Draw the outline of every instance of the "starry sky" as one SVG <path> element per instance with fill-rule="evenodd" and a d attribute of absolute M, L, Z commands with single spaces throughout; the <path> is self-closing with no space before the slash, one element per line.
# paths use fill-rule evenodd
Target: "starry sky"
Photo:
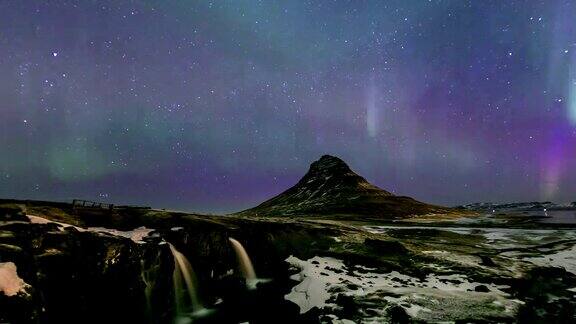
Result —
<path fill-rule="evenodd" d="M 200 212 L 225 213 L 253 206 L 293 185 L 322 154 L 338 155 L 371 182 L 387 190 L 437 204 L 453 205 L 482 201 L 496 202 L 546 200 L 559 202 L 576 201 L 576 0 L 511 1 L 417 0 L 334 1 L 180 0 L 20 1 L 0 0 L 0 197 L 65 200 L 76 198 Z"/>

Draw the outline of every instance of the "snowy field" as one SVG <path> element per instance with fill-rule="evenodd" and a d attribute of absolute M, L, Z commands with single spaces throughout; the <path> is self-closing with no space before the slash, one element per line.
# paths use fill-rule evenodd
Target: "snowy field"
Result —
<path fill-rule="evenodd" d="M 340 294 L 353 297 L 360 303 L 367 305 L 364 310 L 367 322 L 385 320 L 385 309 L 393 305 L 403 307 L 409 316 L 423 320 L 467 318 L 470 314 L 479 313 L 485 316 L 508 314 L 512 316 L 514 312 L 522 302 L 511 298 L 503 289 L 509 288 L 491 283 L 474 282 L 462 274 L 442 275 L 430 274 L 422 279 L 413 277 L 394 271 L 387 273 L 379 273 L 376 269 L 357 266 L 348 269 L 341 260 L 328 257 L 315 257 L 304 261 L 292 256 L 285 260 L 300 271 L 291 278 L 299 282 L 285 298 L 299 306 L 302 314 L 315 307 L 339 309 L 336 300 Z"/>
<path fill-rule="evenodd" d="M 413 319 L 425 321 L 454 321 L 475 318 L 514 318 L 519 308 L 524 302 L 511 296 L 509 286 L 492 282 L 489 276 L 480 282 L 472 280 L 466 273 L 493 273 L 501 277 L 515 277 L 533 267 L 557 267 L 576 275 L 576 230 L 491 228 L 469 227 L 384 226 L 364 226 L 363 230 L 381 236 L 387 240 L 393 240 L 419 247 L 411 252 L 426 257 L 431 262 L 420 265 L 430 271 L 424 278 L 417 278 L 398 271 L 383 272 L 378 269 L 349 264 L 336 258 L 316 256 L 305 261 L 292 256 L 285 260 L 298 272 L 291 277 L 296 284 L 285 298 L 299 306 L 301 313 L 306 313 L 315 307 L 323 310 L 323 314 L 329 314 L 332 322 L 345 323 L 346 319 L 336 316 L 341 308 L 340 297 L 353 298 L 355 304 L 359 305 L 364 318 L 363 323 L 389 321 L 387 310 L 391 307 L 400 307 Z M 490 256 L 491 266 L 484 264 L 478 253 Z"/>

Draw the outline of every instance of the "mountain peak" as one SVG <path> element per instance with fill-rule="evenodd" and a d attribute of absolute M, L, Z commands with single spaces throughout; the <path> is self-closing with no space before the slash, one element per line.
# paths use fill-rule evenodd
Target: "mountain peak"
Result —
<path fill-rule="evenodd" d="M 353 197 L 360 192 L 368 192 L 380 196 L 391 196 L 392 194 L 373 185 L 364 178 L 356 173 L 341 159 L 337 157 L 329 155 L 323 155 L 320 159 L 313 162 L 310 166 L 309 170 L 297 184 L 291 190 L 301 193 L 302 197 L 309 194 L 307 201 L 320 199 L 324 202 L 328 197 L 334 196 L 342 198 Z M 313 203 L 320 203 L 316 201 Z"/>
<path fill-rule="evenodd" d="M 396 196 L 370 183 L 364 178 L 356 173 L 340 158 L 329 155 L 324 155 L 319 159 L 313 162 L 308 171 L 293 187 L 253 208 L 243 211 L 238 214 L 245 215 L 278 216 L 297 215 L 305 216 L 336 215 L 359 216 L 373 218 L 389 218 L 416 214 L 435 213 L 448 210 L 445 208 L 426 204 L 408 197 Z"/>
<path fill-rule="evenodd" d="M 326 154 L 324 155 L 322 155 L 319 160 L 315 161 L 317 162 L 328 163 L 345 163 L 343 160 L 335 156 L 334 156 Z"/>
<path fill-rule="evenodd" d="M 316 170 L 317 171 L 329 171 L 336 172 L 340 171 L 345 172 L 349 172 L 351 171 L 348 165 L 341 159 L 337 157 L 329 155 L 324 155 L 318 160 L 313 162 L 310 166 L 310 171 Z"/>

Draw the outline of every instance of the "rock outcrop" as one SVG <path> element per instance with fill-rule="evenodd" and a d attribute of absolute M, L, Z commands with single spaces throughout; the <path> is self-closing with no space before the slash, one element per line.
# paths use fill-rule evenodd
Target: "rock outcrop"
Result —
<path fill-rule="evenodd" d="M 85 323 L 117 322 L 122 323 L 168 323 L 173 321 L 176 315 L 173 278 L 174 262 L 168 241 L 190 260 L 199 284 L 197 288 L 203 305 L 212 309 L 210 316 L 194 320 L 195 323 L 236 323 L 246 321 L 268 323 L 279 314 L 296 322 L 310 314 L 300 315 L 296 306 L 283 298 L 293 283 L 289 278 L 288 265 L 283 261 L 292 253 L 302 256 L 308 256 L 328 248 L 336 231 L 313 225 L 302 226 L 297 224 L 254 222 L 248 219 L 232 219 L 176 213 L 134 208 L 119 209 L 113 214 L 90 215 L 74 214 L 70 206 L 61 206 L 45 215 L 36 212 L 47 210 L 38 202 L 11 202 L 10 206 L 1 204 L 0 223 L 0 323 L 65 323 L 79 321 Z M 276 278 L 264 288 L 252 291 L 246 287 L 244 278 L 239 270 L 236 256 L 229 242 L 230 236 L 242 242 L 256 263 L 257 274 L 265 278 Z M 143 238 L 128 235 L 145 227 L 156 229 Z M 35 211 L 35 216 L 26 216 L 26 203 L 29 211 Z M 89 227 L 95 223 L 102 227 Z"/>
<path fill-rule="evenodd" d="M 141 323 L 171 320 L 171 300 L 166 298 L 153 301 L 157 311 L 154 315 L 146 307 L 144 290 L 146 286 L 141 276 L 150 266 L 163 267 L 165 275 L 155 278 L 156 282 L 154 286 L 155 292 L 170 296 L 172 283 L 170 275 L 172 260 L 168 251 L 157 245 L 138 244 L 127 238 L 84 231 L 80 231 L 73 227 L 62 228 L 53 223 L 37 224 L 22 222 L 0 223 L 0 264 L 15 265 L 15 274 L 22 282 L 22 289 L 14 294 L 0 293 L 0 322 L 19 323 L 63 323 L 72 320 L 85 323 L 118 322 L 137 322 Z"/>

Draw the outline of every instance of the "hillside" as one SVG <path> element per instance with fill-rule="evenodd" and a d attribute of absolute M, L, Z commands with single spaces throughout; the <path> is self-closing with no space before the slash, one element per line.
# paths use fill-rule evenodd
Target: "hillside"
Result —
<path fill-rule="evenodd" d="M 328 155 L 324 155 L 318 160 L 312 163 L 309 170 L 298 183 L 284 192 L 268 200 L 253 208 L 238 213 L 238 215 L 253 216 L 291 216 L 295 215 L 304 216 L 362 216 L 378 218 L 392 218 L 402 216 L 441 213 L 450 212 L 448 208 L 427 204 L 406 196 L 397 196 L 370 183 L 366 179 L 352 171 L 348 165 L 340 158 Z"/>

